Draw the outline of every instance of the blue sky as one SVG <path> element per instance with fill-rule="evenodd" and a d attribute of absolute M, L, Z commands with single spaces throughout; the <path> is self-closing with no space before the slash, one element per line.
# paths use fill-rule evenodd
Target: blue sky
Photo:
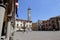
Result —
<path fill-rule="evenodd" d="M 31 19 L 34 23 L 35 22 L 38 20 L 46 20 L 50 18 L 55 16 L 60 15 L 60 0 L 18 0 L 19 4 L 18 13 L 19 18 L 27 20 L 28 16 L 27 17 L 28 13 L 27 10 L 29 6 L 31 9 Z"/>

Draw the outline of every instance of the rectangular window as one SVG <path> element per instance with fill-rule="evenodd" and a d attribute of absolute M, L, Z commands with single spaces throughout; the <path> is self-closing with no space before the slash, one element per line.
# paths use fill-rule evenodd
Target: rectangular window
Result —
<path fill-rule="evenodd" d="M 20 24 L 21 26 L 22 28 L 22 24 Z"/>

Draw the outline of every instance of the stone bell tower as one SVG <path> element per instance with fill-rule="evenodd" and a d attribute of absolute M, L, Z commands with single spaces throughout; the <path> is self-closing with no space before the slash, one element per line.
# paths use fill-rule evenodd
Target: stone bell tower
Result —
<path fill-rule="evenodd" d="M 31 8 L 28 8 L 28 21 L 31 21 Z"/>

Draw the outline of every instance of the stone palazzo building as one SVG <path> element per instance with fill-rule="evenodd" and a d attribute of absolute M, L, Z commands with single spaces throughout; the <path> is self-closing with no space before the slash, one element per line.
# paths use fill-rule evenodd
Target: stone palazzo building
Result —
<path fill-rule="evenodd" d="M 31 26 L 36 28 L 34 30 L 36 29 L 38 31 L 54 31 L 52 30 L 59 31 L 60 29 L 60 16 L 55 16 L 57 17 L 51 17 L 50 19 L 46 20 L 37 20 L 39 21 L 35 23 L 37 24 L 32 24 L 37 26 Z"/>
<path fill-rule="evenodd" d="M 15 20 L 16 8 L 15 4 L 17 0 L 0 0 L 0 40 L 11 40 L 12 32 L 14 29 L 15 24 Z M 12 29 L 12 30 L 11 31 L 11 29 Z"/>
<path fill-rule="evenodd" d="M 45 31 L 50 30 L 57 30 L 55 31 L 60 30 L 60 16 L 55 16 L 57 17 L 53 17 L 48 20 L 43 21 L 42 24 L 42 30 L 47 30 Z"/>
<path fill-rule="evenodd" d="M 32 22 L 33 21 L 24 20 L 20 19 L 16 19 L 15 24 L 15 30 L 18 31 L 18 30 L 23 31 L 24 29 L 27 30 L 29 29 L 31 32 Z"/>

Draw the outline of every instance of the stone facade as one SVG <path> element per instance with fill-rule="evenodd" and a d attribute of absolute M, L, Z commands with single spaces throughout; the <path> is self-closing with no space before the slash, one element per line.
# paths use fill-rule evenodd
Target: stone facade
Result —
<path fill-rule="evenodd" d="M 32 29 L 33 31 L 37 31 L 37 23 L 32 23 Z"/>
<path fill-rule="evenodd" d="M 60 30 L 60 16 L 55 16 L 57 17 L 51 17 L 50 19 L 46 20 L 37 20 L 39 21 L 35 23 L 37 24 L 32 23 L 34 24 L 32 25 L 37 25 L 35 29 L 34 29 L 35 26 L 32 26 L 35 31 L 36 28 L 36 30 L 41 31 L 51 31 L 55 30 L 56 31 Z"/>
<path fill-rule="evenodd" d="M 16 31 L 19 30 L 23 30 L 23 27 L 27 28 L 31 28 L 32 26 L 32 21 L 24 20 L 20 19 L 16 19 L 15 24 Z"/>
<path fill-rule="evenodd" d="M 15 6 L 15 0 L 0 0 L 0 6 L 5 8 L 4 16 L 2 17 L 2 19 L 0 19 L 0 20 L 2 20 L 3 22 L 1 22 L 2 23 L 2 28 L 0 29 L 1 32 L 0 32 L 1 33 L 0 35 L 2 35 L 0 36 L 0 40 L 1 40 L 1 38 L 3 36 L 5 37 L 5 39 L 4 38 L 2 38 L 3 40 L 9 40 L 11 36 L 12 35 L 11 32 L 12 30 L 10 28 L 14 28 L 14 22 L 15 22 L 15 14 L 16 13 L 15 10 L 16 10 L 16 6 Z M 4 11 L 4 10 L 1 11 L 0 9 L 1 12 Z M 2 2 L 1 1 L 2 1 Z M 3 14 L 2 14 L 3 15 Z M 0 16 L 1 17 L 1 16 Z M 2 30 L 2 31 L 1 30 Z M 10 35 L 11 34 L 11 35 Z"/>
<path fill-rule="evenodd" d="M 59 22 L 60 20 L 60 16 L 55 16 L 57 17 L 53 17 L 48 20 L 42 22 L 43 25 L 42 26 L 44 30 L 60 30 Z"/>

